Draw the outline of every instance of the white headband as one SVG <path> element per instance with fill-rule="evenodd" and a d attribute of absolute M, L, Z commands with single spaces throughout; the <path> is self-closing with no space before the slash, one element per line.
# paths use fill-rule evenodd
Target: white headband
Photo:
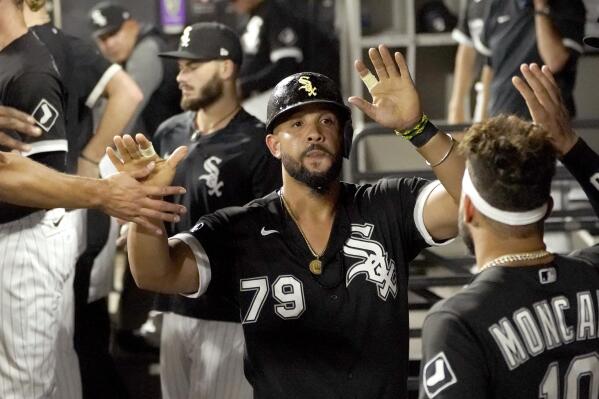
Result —
<path fill-rule="evenodd" d="M 546 203 L 539 207 L 531 210 L 519 212 L 504 211 L 497 208 L 488 203 L 479 193 L 474 186 L 470 177 L 468 168 L 466 168 L 462 183 L 462 192 L 469 197 L 475 207 L 483 214 L 492 219 L 501 223 L 516 226 L 531 224 L 543 219 L 547 212 L 548 204 Z"/>

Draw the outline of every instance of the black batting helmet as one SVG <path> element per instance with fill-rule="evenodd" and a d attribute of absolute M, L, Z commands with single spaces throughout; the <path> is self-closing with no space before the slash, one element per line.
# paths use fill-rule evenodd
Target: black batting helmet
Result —
<path fill-rule="evenodd" d="M 287 116 L 298 110 L 301 107 L 311 104 L 319 104 L 330 107 L 340 117 L 340 122 L 344 127 L 343 131 L 344 139 L 344 156 L 347 158 L 350 152 L 353 135 L 353 127 L 351 121 L 351 111 L 344 103 L 336 84 L 333 80 L 324 75 L 313 72 L 305 72 L 292 75 L 282 80 L 275 86 L 274 90 L 269 99 L 267 110 L 266 132 L 271 133 L 278 124 Z"/>

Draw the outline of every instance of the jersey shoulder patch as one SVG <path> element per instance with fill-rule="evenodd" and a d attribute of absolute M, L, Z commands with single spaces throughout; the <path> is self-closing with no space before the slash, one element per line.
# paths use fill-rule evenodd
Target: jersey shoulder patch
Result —
<path fill-rule="evenodd" d="M 453 370 L 444 352 L 440 352 L 426 363 L 423 369 L 423 386 L 428 398 L 432 399 L 449 387 L 457 383 L 457 379 Z"/>
<path fill-rule="evenodd" d="M 59 115 L 57 108 L 44 98 L 42 99 L 35 108 L 32 114 L 38 125 L 47 132 L 51 130 L 55 123 Z"/>

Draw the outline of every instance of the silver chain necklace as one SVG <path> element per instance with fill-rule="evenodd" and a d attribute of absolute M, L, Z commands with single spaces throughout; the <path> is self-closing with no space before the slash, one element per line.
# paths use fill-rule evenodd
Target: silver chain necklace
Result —
<path fill-rule="evenodd" d="M 510 263 L 518 261 L 523 261 L 536 260 L 544 258 L 552 255 L 552 253 L 543 249 L 544 250 L 540 250 L 529 252 L 502 255 L 484 264 L 480 269 L 479 273 L 486 269 L 490 267 L 497 266 L 501 266 Z"/>

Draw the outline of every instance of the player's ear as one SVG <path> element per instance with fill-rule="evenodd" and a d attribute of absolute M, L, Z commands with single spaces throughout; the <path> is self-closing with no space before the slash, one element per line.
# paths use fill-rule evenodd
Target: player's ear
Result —
<path fill-rule="evenodd" d="M 233 61 L 227 59 L 222 62 L 221 61 L 219 71 L 222 79 L 226 80 L 235 78 L 235 74 L 236 66 Z"/>
<path fill-rule="evenodd" d="M 273 156 L 278 159 L 281 159 L 280 146 L 279 138 L 278 135 L 274 134 L 268 134 L 265 139 L 267 147 Z"/>

